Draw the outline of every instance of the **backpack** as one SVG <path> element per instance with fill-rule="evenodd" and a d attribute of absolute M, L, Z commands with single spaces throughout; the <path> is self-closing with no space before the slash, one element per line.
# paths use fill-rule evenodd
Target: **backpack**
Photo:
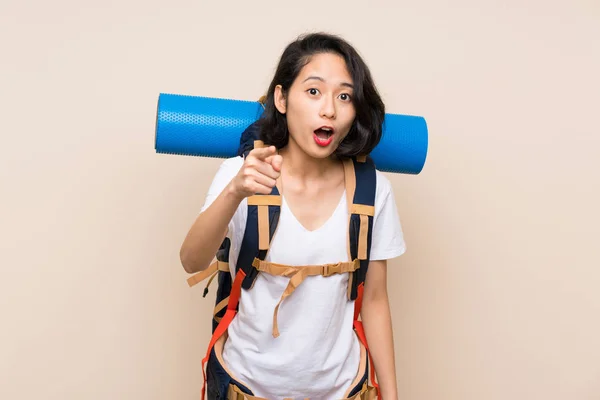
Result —
<path fill-rule="evenodd" d="M 236 315 L 241 289 L 250 290 L 260 271 L 266 257 L 270 243 L 275 233 L 279 219 L 281 200 L 277 187 L 274 187 L 270 195 L 256 195 L 248 197 L 247 221 L 236 267 L 235 279 L 232 279 L 228 264 L 231 244 L 229 238 L 225 238 L 216 254 L 216 260 L 205 270 L 195 274 L 188 279 L 189 287 L 209 278 L 202 297 L 207 295 L 209 286 L 216 276 L 218 283 L 212 321 L 212 337 L 205 357 L 202 362 L 204 385 L 202 392 L 203 400 L 206 386 L 205 364 L 215 343 L 226 331 L 230 323 Z M 373 160 L 368 156 L 345 160 L 346 186 L 349 216 L 348 237 L 350 262 L 326 266 L 302 267 L 304 269 L 313 268 L 314 275 L 320 274 L 325 276 L 335 273 L 349 272 L 348 300 L 355 300 L 354 327 L 359 339 L 368 351 L 366 337 L 359 317 L 362 303 L 362 295 L 370 257 L 376 187 L 376 170 Z M 242 133 L 237 155 L 245 158 L 253 148 L 264 145 L 259 139 L 257 121 Z M 369 354 L 371 370 L 371 381 L 379 393 L 372 361 Z M 268 265 L 270 273 L 278 266 Z M 284 293 L 282 300 L 296 288 L 292 287 L 290 293 Z M 274 336 L 278 336 L 278 330 L 274 325 Z M 296 286 L 305 278 L 297 278 Z M 274 321 L 276 322 L 277 306 Z M 296 279 L 294 275 L 289 281 Z"/>

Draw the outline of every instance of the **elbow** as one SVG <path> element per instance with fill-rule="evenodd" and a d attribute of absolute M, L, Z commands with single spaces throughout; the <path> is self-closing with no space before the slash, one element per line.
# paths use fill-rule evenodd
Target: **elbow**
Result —
<path fill-rule="evenodd" d="M 190 274 L 194 273 L 198 271 L 198 269 L 195 261 L 191 255 L 189 250 L 184 246 L 183 245 L 179 252 L 180 261 L 184 270 L 189 274 Z"/>
<path fill-rule="evenodd" d="M 199 257 L 197 250 L 188 249 L 184 245 L 180 250 L 179 256 L 181 264 L 183 268 L 188 274 L 192 274 L 200 272 L 208 268 L 210 264 L 210 260 L 204 260 L 203 257 Z"/>

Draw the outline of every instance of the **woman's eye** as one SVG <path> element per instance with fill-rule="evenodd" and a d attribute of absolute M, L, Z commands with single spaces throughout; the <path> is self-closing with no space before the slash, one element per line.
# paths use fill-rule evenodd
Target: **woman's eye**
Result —
<path fill-rule="evenodd" d="M 344 101 L 349 101 L 351 98 L 349 94 L 344 93 L 340 95 L 340 98 Z"/>
<path fill-rule="evenodd" d="M 314 88 L 309 89 L 308 91 L 311 95 L 315 95 L 318 94 L 318 90 Z"/>

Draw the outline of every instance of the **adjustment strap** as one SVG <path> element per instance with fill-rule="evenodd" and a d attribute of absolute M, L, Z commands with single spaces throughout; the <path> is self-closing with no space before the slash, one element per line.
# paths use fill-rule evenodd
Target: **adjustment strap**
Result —
<path fill-rule="evenodd" d="M 352 272 L 359 268 L 360 264 L 359 259 L 352 262 L 343 262 L 331 264 L 300 266 L 292 266 L 264 261 L 257 258 L 256 257 L 252 264 L 258 271 L 267 273 L 271 275 L 290 277 L 288 284 L 275 308 L 273 316 L 273 337 L 277 338 L 280 334 L 278 327 L 278 310 L 283 300 L 291 295 L 300 284 L 309 276 L 322 276 L 327 277 L 336 274 L 347 273 Z"/>
<path fill-rule="evenodd" d="M 212 275 L 216 274 L 218 271 L 229 272 L 229 263 L 220 261 L 216 260 L 207 269 L 199 272 L 193 275 L 187 279 L 188 285 L 192 287 Z"/>
<path fill-rule="evenodd" d="M 213 316 L 216 322 L 218 323 L 220 322 L 222 318 L 217 316 L 218 313 L 224 309 L 227 305 L 229 300 L 229 296 L 228 296 L 225 298 L 216 305 L 213 312 Z"/>

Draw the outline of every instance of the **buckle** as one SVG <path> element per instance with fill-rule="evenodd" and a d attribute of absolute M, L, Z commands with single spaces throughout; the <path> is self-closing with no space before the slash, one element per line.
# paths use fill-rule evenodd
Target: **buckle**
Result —
<path fill-rule="evenodd" d="M 338 272 L 339 272 L 340 267 L 339 269 L 340 264 L 337 264 L 333 265 L 324 265 L 323 268 L 323 274 L 322 272 L 323 277 L 328 277 L 333 275 Z"/>

